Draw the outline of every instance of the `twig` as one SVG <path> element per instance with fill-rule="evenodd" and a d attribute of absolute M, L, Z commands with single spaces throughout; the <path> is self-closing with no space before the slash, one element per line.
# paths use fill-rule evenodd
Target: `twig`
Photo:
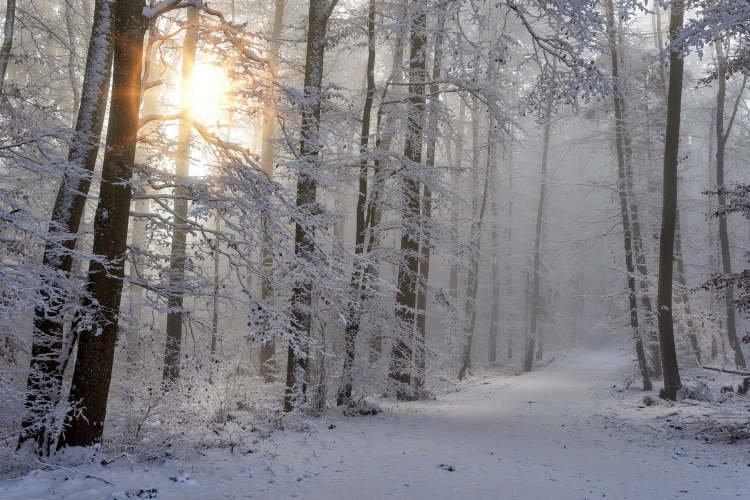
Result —
<path fill-rule="evenodd" d="M 86 479 L 90 478 L 99 480 L 107 484 L 115 486 L 114 484 L 100 477 L 96 476 L 70 468 L 62 466 L 51 464 L 46 463 L 38 460 L 34 460 L 38 463 L 46 467 L 55 467 L 84 475 Z"/>

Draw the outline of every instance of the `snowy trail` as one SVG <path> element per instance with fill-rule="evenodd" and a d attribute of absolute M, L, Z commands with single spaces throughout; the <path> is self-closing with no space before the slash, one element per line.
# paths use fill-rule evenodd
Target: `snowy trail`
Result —
<path fill-rule="evenodd" d="M 650 499 L 673 498 L 716 499 L 750 497 L 748 444 L 709 443 L 654 428 L 653 423 L 668 416 L 669 407 L 638 408 L 629 402 L 644 395 L 630 390 L 628 404 L 612 385 L 621 386 L 628 360 L 614 349 L 606 351 L 586 351 L 564 357 L 530 374 L 474 379 L 462 384 L 459 391 L 432 401 L 391 405 L 391 410 L 372 417 L 350 418 L 330 415 L 325 421 L 315 421 L 316 433 L 275 432 L 270 438 L 251 446 L 255 453 L 245 455 L 224 450 L 210 450 L 205 457 L 166 464 L 135 465 L 132 472 L 126 464 L 80 466 L 73 470 L 39 471 L 20 479 L 0 484 L 0 498 L 30 500 L 36 498 L 126 498 L 121 492 L 156 487 L 159 499 L 280 498 L 341 499 L 402 498 L 407 499 L 478 498 L 527 499 Z M 180 483 L 168 479 L 181 473 L 190 477 Z"/>

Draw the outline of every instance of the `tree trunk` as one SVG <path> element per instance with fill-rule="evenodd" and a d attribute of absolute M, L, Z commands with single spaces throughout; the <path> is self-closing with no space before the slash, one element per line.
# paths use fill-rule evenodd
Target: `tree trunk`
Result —
<path fill-rule="evenodd" d="M 512 136 L 510 155 L 508 167 L 508 219 L 506 231 L 507 241 L 507 268 L 506 272 L 508 281 L 507 284 L 507 293 L 509 307 L 513 296 L 512 279 L 512 266 L 511 262 L 512 252 L 512 233 L 513 211 L 513 159 L 512 155 L 513 151 L 512 146 L 513 138 Z M 515 346 L 514 329 L 514 321 L 516 317 L 514 309 L 511 305 L 508 310 L 508 325 L 505 326 L 508 333 L 507 355 L 507 359 L 512 359 Z"/>
<path fill-rule="evenodd" d="M 385 186 L 385 178 L 380 175 L 380 161 L 379 154 L 375 156 L 373 164 L 373 186 L 371 190 L 371 200 L 369 204 L 368 222 L 367 227 L 369 238 L 367 253 L 380 243 L 379 235 L 376 230 L 382 219 L 382 212 L 378 199 Z M 385 111 L 383 102 L 387 96 L 388 86 L 386 86 L 383 91 L 379 108 L 377 113 L 375 137 L 376 137 L 375 148 L 380 154 L 390 151 L 393 132 L 388 127 L 392 121 Z M 392 70 L 393 74 L 392 79 L 393 83 L 401 82 L 404 50 L 404 35 L 399 31 L 396 38 L 393 54 Z M 370 340 L 370 362 L 374 364 L 383 352 L 383 337 L 375 333 Z M 367 271 L 374 281 L 379 279 L 380 273 L 379 264 L 373 264 Z"/>
<path fill-rule="evenodd" d="M 420 274 L 420 285 L 418 290 L 416 327 L 418 338 L 418 346 L 415 363 L 417 368 L 416 388 L 420 390 L 424 384 L 426 367 L 426 315 L 430 262 L 430 249 L 431 241 L 429 229 L 422 227 L 421 251 Z M 442 50 L 443 34 L 445 15 L 445 5 L 439 10 L 436 28 L 437 31 L 433 55 L 432 83 L 429 88 L 431 109 L 429 114 L 428 127 L 428 142 L 426 150 L 426 165 L 429 169 L 433 169 L 435 165 L 436 149 L 438 131 L 437 120 L 437 111 L 433 108 L 437 105 L 439 86 L 436 82 L 441 78 Z M 429 184 L 423 183 L 422 223 L 431 219 L 432 207 L 432 194 Z"/>
<path fill-rule="evenodd" d="M 69 167 L 60 183 L 49 229 L 50 233 L 66 235 L 61 245 L 46 245 L 42 264 L 66 276 L 71 272 L 75 245 L 97 157 L 108 95 L 112 61 L 111 4 L 108 0 L 100 0 L 96 2 L 82 90 L 82 99 L 76 124 L 76 139 L 71 146 L 68 157 Z M 40 452 L 46 455 L 49 451 L 52 413 L 59 399 L 63 374 L 74 340 L 74 333 L 64 336 L 63 311 L 67 303 L 65 290 L 62 283 L 48 282 L 46 289 L 41 291 L 48 305 L 34 311 L 33 341 L 25 406 L 26 416 L 23 420 L 19 446 L 28 439 L 36 440 Z"/>
<path fill-rule="evenodd" d="M 633 184 L 633 174 L 632 170 L 633 156 L 626 124 L 625 99 L 620 90 L 618 93 L 621 104 L 622 125 L 620 129 L 624 153 L 624 163 L 626 182 L 626 197 L 629 202 L 629 208 L 631 221 L 632 241 L 635 263 L 635 267 L 639 276 L 640 300 L 645 311 L 646 319 L 645 323 L 647 330 L 646 339 L 652 362 L 650 376 L 658 378 L 662 376 L 661 355 L 660 356 L 658 333 L 653 323 L 656 319 L 653 309 L 650 293 L 646 260 L 641 233 L 639 215 Z M 643 335 L 638 334 L 642 340 Z"/>
<path fill-rule="evenodd" d="M 494 160 L 492 149 L 492 145 L 495 139 L 492 118 L 490 117 L 489 123 L 487 159 L 485 173 L 485 177 L 478 217 L 473 222 L 470 235 L 470 242 L 474 250 L 471 259 L 467 275 L 467 286 L 464 310 L 466 321 L 464 328 L 466 339 L 462 359 L 462 366 L 458 374 L 458 379 L 462 380 L 470 366 L 471 354 L 476 315 L 476 300 L 479 277 L 479 262 L 481 245 L 482 225 L 493 173 L 492 164 Z"/>
<path fill-rule="evenodd" d="M 214 295 L 213 300 L 212 323 L 212 332 L 210 350 L 212 358 L 216 355 L 218 334 L 219 304 L 219 285 L 220 263 L 220 246 L 219 239 L 215 237 L 213 244 L 214 274 L 213 279 L 214 285 L 213 289 Z M 215 228 L 217 235 L 221 230 L 221 216 L 217 211 L 215 222 Z"/>
<path fill-rule="evenodd" d="M 675 229 L 677 194 L 677 176 L 683 72 L 684 62 L 675 51 L 670 51 L 670 64 L 664 160 L 663 203 L 660 242 L 657 309 L 661 355 L 662 359 L 664 386 L 663 396 L 670 400 L 676 400 L 678 391 L 681 386 L 674 336 L 672 288 L 673 289 L 674 242 Z M 670 31 L 670 40 L 675 40 L 683 23 L 684 2 L 680 0 L 674 0 L 671 5 Z"/>
<path fill-rule="evenodd" d="M 309 213 L 315 211 L 317 184 L 310 171 L 316 169 L 320 147 L 319 133 L 321 109 L 321 97 L 327 24 L 331 13 L 338 0 L 310 0 L 304 83 L 304 103 L 302 107 L 301 138 L 299 147 L 301 164 L 297 184 L 297 197 L 296 204 L 300 211 Z M 289 412 L 305 403 L 307 388 L 308 346 L 311 326 L 312 284 L 305 279 L 294 285 L 292 301 L 292 318 L 293 338 L 288 348 L 288 357 L 284 410 Z M 304 220 L 298 220 L 295 229 L 295 256 L 311 263 L 315 251 L 314 234 L 316 228 Z"/>
<path fill-rule="evenodd" d="M 687 288 L 682 250 L 682 241 L 681 220 L 679 207 L 677 211 L 676 224 L 675 247 L 675 255 L 677 263 L 678 282 L 682 289 L 682 295 L 679 297 L 684 305 L 684 311 L 687 317 L 687 321 L 688 335 L 692 350 L 697 362 L 697 366 L 701 366 L 701 354 L 696 333 L 693 319 L 691 313 Z"/>
<path fill-rule="evenodd" d="M 456 147 L 455 165 L 452 165 L 451 178 L 454 187 L 458 188 L 460 181 L 461 174 L 460 170 L 463 162 L 464 138 L 465 104 L 464 100 L 459 95 L 459 110 L 458 127 Z M 449 285 L 449 293 L 452 299 L 458 300 L 458 270 L 456 262 L 451 262 L 450 266 Z M 459 232 L 459 217 L 458 202 L 452 207 L 451 214 L 451 229 L 457 236 Z"/>
<path fill-rule="evenodd" d="M 716 119 L 716 135 L 717 139 L 716 154 L 716 180 L 719 188 L 724 188 L 724 165 L 726 144 L 729 136 L 736 111 L 736 107 L 725 133 L 724 128 L 724 112 L 726 92 L 726 79 L 721 75 L 717 80 L 718 84 Z M 728 341 L 734 353 L 737 370 L 744 370 L 746 366 L 746 361 L 737 337 L 736 326 L 736 314 L 734 304 L 734 286 L 727 286 L 725 290 L 725 298 L 727 333 Z M 719 213 L 719 237 L 721 252 L 722 269 L 725 276 L 731 274 L 731 260 L 726 213 Z M 719 66 L 726 62 L 721 43 L 717 43 L 716 47 Z M 726 207 L 726 196 L 720 192 L 718 196 L 719 209 Z M 743 91 L 746 80 L 743 84 Z"/>
<path fill-rule="evenodd" d="M 491 203 L 492 221 L 491 239 L 492 249 L 492 299 L 490 319 L 490 326 L 488 348 L 488 360 L 491 364 L 497 360 L 497 340 L 499 328 L 500 288 L 499 276 L 500 278 L 499 255 L 500 244 L 499 235 L 500 216 L 499 205 L 497 198 L 497 190 L 493 183 L 491 193 L 492 199 Z"/>
<path fill-rule="evenodd" d="M 80 105 L 80 95 L 76 73 L 76 55 L 75 50 L 68 49 L 68 73 L 74 100 L 74 104 L 73 109 L 78 109 Z M 68 37 L 68 42 L 71 47 L 75 47 L 77 43 L 75 37 L 73 26 L 73 8 L 71 4 L 71 0 L 65 0 L 64 13 L 66 28 L 66 33 Z M 0 53 L 4 53 L 1 49 Z"/>
<path fill-rule="evenodd" d="M 172 230 L 172 241 L 170 261 L 168 307 L 165 356 L 164 357 L 163 380 L 167 390 L 180 376 L 181 344 L 183 322 L 183 300 L 185 285 L 185 273 L 186 253 L 188 200 L 180 197 L 185 191 L 178 186 L 175 190 L 174 210 L 175 214 Z M 197 9 L 190 6 L 187 10 L 187 21 L 188 27 L 185 32 L 182 54 L 180 109 L 182 114 L 192 118 L 193 106 L 193 86 L 197 45 L 198 25 L 200 18 Z M 179 121 L 176 157 L 176 177 L 183 180 L 189 177 L 192 124 L 186 120 Z"/>
<path fill-rule="evenodd" d="M 533 288 L 530 307 L 531 311 L 530 331 L 526 349 L 524 371 L 531 371 L 533 364 L 539 313 L 540 276 L 542 225 L 546 194 L 547 187 L 546 182 L 547 161 L 549 148 L 551 125 L 551 117 L 547 116 L 544 127 L 543 144 L 543 152 L 541 168 L 541 183 L 535 234 L 534 263 L 533 272 Z"/>
<path fill-rule="evenodd" d="M 652 390 L 652 383 L 650 378 L 638 320 L 637 296 L 632 243 L 632 230 L 628 202 L 627 180 L 624 135 L 623 99 L 621 89 L 616 86 L 614 94 L 615 118 L 615 140 L 618 168 L 618 188 L 623 229 L 625 257 L 626 267 L 631 329 L 635 340 L 636 353 L 643 382 L 643 390 Z M 615 85 L 619 84 L 619 63 L 614 26 L 614 6 L 612 0 L 608 0 L 607 8 L 608 33 L 610 46 L 612 70 L 612 75 Z"/>
<path fill-rule="evenodd" d="M 282 33 L 284 12 L 286 0 L 274 0 L 274 18 L 268 52 L 269 82 L 271 95 L 270 104 L 266 105 L 263 120 L 261 158 L 261 168 L 271 179 L 273 175 L 275 156 L 273 141 L 275 137 L 276 113 L 275 106 L 276 98 L 275 75 L 279 62 L 280 38 Z M 274 381 L 276 372 L 275 353 L 275 341 L 271 338 L 260 348 L 260 375 L 267 384 Z M 266 273 L 270 271 L 273 261 L 270 250 L 265 244 L 261 253 L 261 263 Z M 261 278 L 261 300 L 268 300 L 271 292 L 269 277 L 264 274 Z"/>
<path fill-rule="evenodd" d="M 419 265 L 419 240 L 405 226 L 402 230 L 400 246 L 404 262 L 399 265 L 396 315 L 405 331 L 393 346 L 388 377 L 396 383 L 394 389 L 398 399 L 411 398 L 411 391 L 407 388 L 411 384 L 413 344 Z M 421 9 L 411 25 L 411 40 L 409 74 L 411 95 L 407 105 L 410 109 L 408 116 L 408 130 L 405 141 L 404 158 L 413 164 L 420 164 L 422 159 L 422 136 L 425 119 L 425 98 L 426 60 L 423 53 L 427 41 L 426 26 L 426 14 Z M 419 186 L 415 178 L 407 174 L 403 181 L 403 220 L 405 224 L 414 224 L 420 219 L 420 194 Z"/>
<path fill-rule="evenodd" d="M 16 0 L 6 0 L 6 12 L 4 24 L 4 36 L 2 45 L 0 48 L 0 96 L 2 96 L 7 69 L 10 59 L 12 48 L 14 29 L 16 5 Z M 97 6 L 100 4 L 97 1 Z"/>
<path fill-rule="evenodd" d="M 141 280 L 144 263 L 142 252 L 148 244 L 146 237 L 147 216 L 150 210 L 150 200 L 146 198 L 136 198 L 133 204 L 134 212 L 143 216 L 134 215 L 131 219 L 131 234 L 130 291 L 128 299 L 131 322 L 125 329 L 126 349 L 128 372 L 132 374 L 137 356 L 137 350 L 140 339 L 140 331 L 142 319 L 141 306 L 144 290 Z M 143 56 L 146 63 L 142 77 L 141 88 L 141 105 L 140 112 L 142 117 L 158 113 L 158 89 L 149 92 L 147 87 L 151 82 L 152 72 L 158 63 L 158 49 L 165 40 L 158 40 L 160 20 L 156 20 L 155 24 L 150 26 L 148 35 L 149 41 L 146 46 L 149 51 Z M 136 148 L 135 164 L 144 164 L 148 162 L 148 151 L 144 148 Z M 142 186 L 145 193 L 150 191 L 149 186 Z"/>
<path fill-rule="evenodd" d="M 112 93 L 99 203 L 94 220 L 93 254 L 101 257 L 90 262 L 87 289 L 90 297 L 85 301 L 86 317 L 78 316 L 72 325 L 80 339 L 70 395 L 70 404 L 79 406 L 80 412 L 72 411 L 67 415 L 71 426 L 63 435 L 57 446 L 90 446 L 101 442 L 108 398 L 118 326 L 118 314 L 122 288 L 124 258 L 126 249 L 131 189 L 127 183 L 132 177 L 139 119 L 143 43 L 148 21 L 142 14 L 143 4 L 136 0 L 118 0 L 113 16 L 114 50 Z"/>
<path fill-rule="evenodd" d="M 355 255 L 362 255 L 364 251 L 367 230 L 366 223 L 368 180 L 368 149 L 370 133 L 370 125 L 375 89 L 375 80 L 374 76 L 376 55 L 375 48 L 375 21 L 376 7 L 375 0 L 369 0 L 368 21 L 368 56 L 366 70 L 366 82 L 367 87 L 362 118 L 362 127 L 360 137 L 359 189 L 356 212 Z M 357 262 L 355 271 L 352 277 L 352 286 L 355 298 L 348 304 L 348 315 L 345 334 L 345 344 L 344 361 L 342 371 L 342 384 L 337 397 L 337 405 L 347 404 L 351 401 L 353 381 L 352 373 L 356 356 L 356 340 L 359 333 L 361 316 L 365 298 L 365 270 L 361 262 Z"/>

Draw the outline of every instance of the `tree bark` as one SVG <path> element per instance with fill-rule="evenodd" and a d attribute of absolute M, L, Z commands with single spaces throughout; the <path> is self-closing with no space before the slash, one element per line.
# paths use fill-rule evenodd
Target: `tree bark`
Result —
<path fill-rule="evenodd" d="M 674 337 L 673 310 L 673 290 L 674 241 L 676 218 L 677 196 L 677 175 L 681 104 L 684 62 L 673 49 L 670 53 L 670 64 L 665 143 L 663 179 L 663 204 L 660 243 L 657 309 L 664 384 L 663 396 L 670 400 L 676 400 L 681 384 Z M 670 40 L 675 40 L 683 23 L 684 4 L 683 0 L 674 0 L 671 5 L 670 28 Z"/>
<path fill-rule="evenodd" d="M 506 272 L 508 281 L 507 284 L 507 296 L 509 305 L 513 295 L 512 280 L 512 266 L 511 262 L 512 250 L 512 233 L 513 211 L 513 150 L 511 146 L 509 163 L 508 166 L 508 219 L 506 231 L 507 241 L 507 268 Z M 507 316 L 508 320 L 506 327 L 508 334 L 507 355 L 507 359 L 512 359 L 515 346 L 514 329 L 515 312 L 513 307 L 509 307 Z M 513 137 L 511 137 L 511 145 L 513 141 Z"/>
<path fill-rule="evenodd" d="M 65 235 L 61 245 L 47 244 L 43 258 L 43 265 L 65 276 L 69 276 L 73 263 L 73 253 L 97 157 L 108 95 L 112 63 L 111 0 L 100 0 L 96 2 L 82 90 L 82 98 L 76 123 L 75 138 L 68 155 L 69 168 L 62 179 L 53 210 L 49 233 Z M 48 282 L 46 289 L 41 292 L 47 303 L 46 307 L 34 310 L 33 341 L 25 406 L 26 416 L 23 420 L 19 446 L 29 439 L 37 440 L 38 451 L 45 455 L 49 452 L 52 412 L 59 401 L 63 374 L 74 340 L 74 334 L 64 335 L 63 310 L 67 304 L 62 283 Z"/>
<path fill-rule="evenodd" d="M 273 141 L 275 137 L 276 113 L 275 107 L 276 99 L 275 74 L 279 64 L 280 38 L 282 33 L 284 12 L 286 0 L 274 0 L 274 18 L 268 52 L 269 77 L 267 82 L 270 86 L 271 99 L 264 112 L 262 132 L 261 168 L 271 179 L 273 175 L 275 154 Z M 275 341 L 271 338 L 260 348 L 260 375 L 267 384 L 274 381 L 276 372 L 275 353 Z M 261 263 L 266 273 L 270 271 L 273 262 L 270 249 L 264 246 L 261 253 Z M 271 293 L 269 276 L 263 275 L 261 279 L 261 299 L 267 301 Z"/>
<path fill-rule="evenodd" d="M 479 277 L 479 254 L 481 247 L 482 225 L 493 173 L 492 164 L 494 160 L 492 146 L 495 140 L 492 120 L 490 116 L 488 138 L 488 150 L 484 183 L 478 216 L 473 222 L 470 235 L 470 241 L 474 251 L 472 255 L 467 275 L 467 287 L 464 308 L 466 322 L 464 328 L 464 332 L 466 336 L 462 359 L 462 366 L 458 374 L 458 379 L 462 380 L 470 366 L 471 355 L 476 314 L 476 300 Z"/>
<path fill-rule="evenodd" d="M 213 300 L 212 323 L 212 332 L 210 350 L 212 358 L 216 355 L 217 349 L 219 310 L 219 285 L 220 263 L 220 243 L 218 238 L 216 238 L 213 243 L 214 274 L 213 279 L 214 285 L 213 289 L 214 295 Z M 221 216 L 217 211 L 215 222 L 215 228 L 217 235 L 221 230 Z"/>
<path fill-rule="evenodd" d="M 321 110 L 321 98 L 327 25 L 329 17 L 338 0 L 310 0 L 308 34 L 304 82 L 304 103 L 302 107 L 301 138 L 299 147 L 301 166 L 298 176 L 296 205 L 303 212 L 315 211 L 317 185 L 316 181 L 309 171 L 316 169 L 320 147 L 319 133 Z M 292 318 L 293 338 L 288 348 L 287 363 L 286 392 L 284 400 L 284 410 L 288 412 L 300 407 L 306 401 L 308 356 L 308 347 L 311 325 L 312 285 L 306 278 L 294 285 L 292 301 Z M 299 220 L 296 224 L 295 233 L 295 256 L 308 262 L 312 262 L 315 249 L 314 236 L 315 228 L 306 221 Z"/>
<path fill-rule="evenodd" d="M 404 262 L 399 265 L 396 315 L 406 330 L 393 346 L 389 371 L 389 378 L 395 382 L 394 392 L 399 399 L 409 398 L 413 395 L 408 387 L 411 383 L 414 329 L 419 267 L 419 240 L 405 226 L 402 230 L 400 246 Z M 420 164 L 422 160 L 422 136 L 425 119 L 425 99 L 426 61 L 424 51 L 427 39 L 426 30 L 426 15 L 422 9 L 416 16 L 411 26 L 411 39 L 409 73 L 411 95 L 408 101 L 408 130 L 405 141 L 404 158 L 413 165 Z M 403 220 L 405 225 L 416 224 L 420 217 L 420 194 L 419 186 L 415 178 L 407 174 L 403 181 Z"/>
<path fill-rule="evenodd" d="M 458 187 L 460 182 L 462 163 L 463 165 L 464 137 L 465 103 L 459 94 L 459 105 L 458 130 L 457 134 L 455 163 L 451 172 L 451 179 L 454 186 Z M 450 266 L 449 283 L 449 293 L 452 299 L 458 300 L 458 268 L 456 262 L 451 262 Z M 458 202 L 452 207 L 451 214 L 451 229 L 457 236 L 459 232 L 459 217 Z"/>
<path fill-rule="evenodd" d="M 491 364 L 497 360 L 497 340 L 499 329 L 500 287 L 499 246 L 500 248 L 499 230 L 500 220 L 499 204 L 497 200 L 497 190 L 493 185 L 491 193 L 492 199 L 491 203 L 492 221 L 491 241 L 492 247 L 492 298 L 490 320 L 490 326 L 488 346 L 488 360 Z"/>
<path fill-rule="evenodd" d="M 67 415 L 71 426 L 63 435 L 57 446 L 90 446 L 101 442 L 111 378 L 118 325 L 118 315 L 121 296 L 131 193 L 131 188 L 127 183 L 132 177 L 139 120 L 143 43 L 148 21 L 143 15 L 143 3 L 137 0 L 117 0 L 113 16 L 114 52 L 112 94 L 99 200 L 94 221 L 93 254 L 99 257 L 90 261 L 87 290 L 89 295 L 84 305 L 85 315 L 78 315 L 72 327 L 79 334 L 79 345 L 70 395 L 70 404 L 79 406 L 80 414 L 72 411 Z"/>
<path fill-rule="evenodd" d="M 688 335 L 692 350 L 697 362 L 697 366 L 701 364 L 701 354 L 695 329 L 693 318 L 692 319 L 687 287 L 682 250 L 682 237 L 680 212 L 678 207 L 676 219 L 675 254 L 677 266 L 678 282 L 682 289 L 682 295 L 678 297 L 682 302 L 684 306 L 684 311 L 687 317 L 687 321 Z"/>
<path fill-rule="evenodd" d="M 368 182 L 368 149 L 370 133 L 370 124 L 375 91 L 375 80 L 374 76 L 376 55 L 375 48 L 375 21 L 376 7 L 375 0 L 369 0 L 367 27 L 368 27 L 368 56 L 366 68 L 366 77 L 367 87 L 362 118 L 362 127 L 360 137 L 360 144 L 359 189 L 356 212 L 355 255 L 363 255 L 367 231 L 366 222 Z M 356 340 L 359 333 L 361 317 L 366 297 L 364 291 L 365 270 L 361 262 L 357 262 L 355 271 L 352 277 L 352 286 L 355 298 L 348 304 L 348 315 L 345 334 L 345 340 L 344 361 L 342 371 L 342 384 L 337 397 L 337 405 L 347 404 L 351 401 L 353 386 L 352 372 L 356 358 Z"/>
<path fill-rule="evenodd" d="M 638 320 L 637 296 L 632 243 L 633 237 L 628 202 L 628 190 L 625 153 L 623 103 L 622 91 L 619 87 L 619 63 L 614 26 L 614 6 L 612 0 L 608 0 L 607 7 L 608 34 L 609 38 L 613 79 L 615 83 L 614 99 L 615 115 L 615 143 L 617 155 L 618 171 L 618 188 L 623 229 L 625 257 L 630 315 L 630 323 L 635 342 L 636 352 L 644 390 L 652 390 L 652 384 L 649 373 Z"/>
<path fill-rule="evenodd" d="M 174 210 L 175 214 L 172 230 L 172 242 L 170 260 L 168 306 L 166 340 L 163 373 L 163 380 L 167 390 L 180 376 L 181 345 L 183 322 L 183 300 L 185 285 L 186 244 L 187 236 L 186 228 L 188 212 L 188 200 L 180 197 L 185 191 L 178 186 L 175 190 Z M 196 8 L 190 6 L 187 10 L 187 21 L 188 27 L 185 32 L 182 54 L 180 109 L 184 116 L 191 117 L 193 110 L 193 86 L 197 45 L 198 24 L 201 19 Z M 187 120 L 180 120 L 178 127 L 178 138 L 176 154 L 176 178 L 184 180 L 189 177 L 192 124 Z"/>
<path fill-rule="evenodd" d="M 622 125 L 619 130 L 622 137 L 626 183 L 626 196 L 629 202 L 629 208 L 631 221 L 632 243 L 636 269 L 639 276 L 640 300 L 645 311 L 646 319 L 645 323 L 647 330 L 646 339 L 652 362 L 650 376 L 658 378 L 662 376 L 661 355 L 660 356 L 658 333 L 653 323 L 656 319 L 653 309 L 648 278 L 648 272 L 641 234 L 639 215 L 633 184 L 633 156 L 629 136 L 627 132 L 625 102 L 624 96 L 619 92 L 621 105 Z M 639 336 L 643 339 L 643 335 Z"/>
<path fill-rule="evenodd" d="M 540 277 L 542 225 L 547 186 L 546 176 L 550 137 L 551 125 L 551 117 L 547 116 L 544 127 L 543 138 L 543 151 L 541 169 L 541 182 L 535 236 L 533 279 L 531 302 L 531 313 L 530 330 L 526 348 L 524 369 L 526 372 L 531 371 L 533 364 L 539 313 Z"/>
<path fill-rule="evenodd" d="M 3 94 L 5 78 L 9 62 L 12 49 L 14 30 L 16 4 L 16 0 L 6 0 L 6 12 L 4 24 L 4 36 L 2 45 L 0 48 L 0 97 Z"/>
<path fill-rule="evenodd" d="M 724 113 L 726 93 L 726 79 L 721 75 L 717 80 L 718 84 L 716 119 L 716 136 L 717 140 L 716 153 L 716 180 L 719 188 L 724 188 L 724 173 L 725 153 L 726 145 L 732 126 L 737 107 L 735 106 L 734 112 L 725 132 L 724 127 Z M 725 299 L 727 334 L 730 346 L 734 353 L 735 363 L 738 370 L 744 370 L 746 366 L 746 360 L 737 337 L 736 326 L 736 314 L 734 304 L 734 286 L 727 286 L 725 290 Z M 719 237 L 721 252 L 722 270 L 725 275 L 731 274 L 731 260 L 726 213 L 719 213 Z M 716 44 L 718 62 L 719 66 L 726 62 L 721 42 Z M 718 196 L 719 210 L 726 206 L 726 197 L 721 191 Z M 743 91 L 747 78 L 746 76 L 743 85 Z"/>
<path fill-rule="evenodd" d="M 415 362 L 417 369 L 417 377 L 414 385 L 418 391 L 423 387 L 426 368 L 426 315 L 430 265 L 430 249 L 431 243 L 430 230 L 423 227 L 420 244 L 421 261 L 419 265 L 420 277 L 420 282 L 416 304 L 417 308 L 416 328 L 418 349 L 415 355 Z M 432 83 L 429 88 L 431 109 L 429 113 L 428 126 L 428 141 L 426 151 L 426 165 L 430 170 L 435 167 L 437 139 L 438 131 L 436 105 L 437 105 L 439 86 L 436 82 L 441 78 L 442 50 L 444 22 L 445 18 L 445 5 L 439 10 L 436 28 L 437 32 L 433 52 Z M 422 215 L 422 222 L 426 222 L 431 218 L 432 208 L 432 193 L 429 184 L 423 182 Z"/>

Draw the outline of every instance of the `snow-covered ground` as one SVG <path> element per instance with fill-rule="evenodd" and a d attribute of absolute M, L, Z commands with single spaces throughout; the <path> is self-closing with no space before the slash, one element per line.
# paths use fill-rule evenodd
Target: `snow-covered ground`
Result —
<path fill-rule="evenodd" d="M 422 499 L 589 499 L 593 498 L 640 499 L 686 498 L 700 499 L 750 498 L 750 442 L 737 426 L 750 420 L 744 396 L 736 396 L 726 408 L 691 400 L 672 406 L 661 400 L 650 406 L 642 405 L 643 391 L 622 389 L 623 378 L 634 370 L 627 354 L 613 349 L 563 355 L 527 375 L 482 374 L 459 385 L 457 391 L 432 401 L 409 403 L 380 403 L 384 411 L 374 416 L 347 417 L 335 412 L 311 422 L 311 432 L 276 431 L 233 449 L 214 449 L 173 461 L 150 460 L 132 464 L 124 457 L 108 465 L 92 464 L 70 468 L 52 467 L 0 483 L 0 498 L 22 500 L 68 498 L 73 499 L 156 498 L 168 500 L 240 498 L 361 499 L 395 498 Z M 733 426 L 729 434 L 715 427 L 731 420 Z"/>

